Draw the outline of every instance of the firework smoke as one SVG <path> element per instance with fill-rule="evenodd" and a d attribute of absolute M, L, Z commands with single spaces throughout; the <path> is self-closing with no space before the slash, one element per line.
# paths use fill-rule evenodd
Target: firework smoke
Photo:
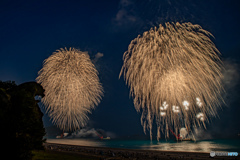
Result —
<path fill-rule="evenodd" d="M 160 137 L 160 132 L 165 133 L 165 137 L 169 137 L 169 128 L 175 129 L 177 133 L 179 129 L 184 126 L 188 128 L 205 126 L 205 122 L 209 122 L 209 117 L 217 115 L 217 109 L 222 101 L 221 94 L 223 88 L 221 84 L 222 78 L 222 63 L 219 57 L 220 53 L 211 40 L 211 33 L 203 29 L 198 25 L 194 25 L 190 23 L 165 23 L 165 27 L 160 24 L 158 28 L 156 27 L 149 30 L 140 35 L 131 42 L 127 50 L 124 54 L 123 59 L 124 63 L 119 76 L 123 75 L 127 85 L 130 87 L 130 92 L 133 98 L 135 108 L 138 112 L 142 112 L 141 121 L 145 133 L 148 128 L 152 139 L 152 125 L 154 118 L 158 127 L 158 140 Z"/>
<path fill-rule="evenodd" d="M 45 97 L 41 100 L 45 106 L 48 113 L 54 124 L 56 124 L 60 129 L 67 130 L 76 130 L 85 125 L 88 119 L 88 115 L 94 107 L 100 103 L 101 98 L 103 95 L 103 89 L 99 81 L 98 73 L 95 67 L 91 61 L 89 56 L 87 52 L 82 52 L 79 50 L 72 48 L 68 49 L 60 49 L 55 52 L 48 58 L 44 62 L 43 68 L 39 71 L 39 75 L 36 80 L 42 85 L 45 90 Z"/>

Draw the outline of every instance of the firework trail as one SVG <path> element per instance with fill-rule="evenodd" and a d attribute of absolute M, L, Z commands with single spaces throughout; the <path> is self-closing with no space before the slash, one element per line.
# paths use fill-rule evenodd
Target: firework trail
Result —
<path fill-rule="evenodd" d="M 98 73 L 95 67 L 91 61 L 89 56 L 87 52 L 82 52 L 79 50 L 72 48 L 68 49 L 60 49 L 55 52 L 48 58 L 44 62 L 43 68 L 39 71 L 39 75 L 36 80 L 42 85 L 45 90 L 45 97 L 41 100 L 45 106 L 48 113 L 54 124 L 56 124 L 60 129 L 67 130 L 75 130 L 85 125 L 88 119 L 88 115 L 95 106 L 99 104 L 102 96 L 103 96 L 103 89 L 99 81 Z"/>
<path fill-rule="evenodd" d="M 134 104 L 137 111 L 142 113 L 141 122 L 145 133 L 148 128 L 152 140 L 152 123 L 155 118 L 158 129 L 157 139 L 160 139 L 160 132 L 164 133 L 166 137 L 169 137 L 169 127 L 174 128 L 176 133 L 183 126 L 188 128 L 205 126 L 205 122 L 209 122 L 209 118 L 217 115 L 217 109 L 222 101 L 221 92 L 224 90 L 221 84 L 222 78 L 222 63 L 219 57 L 220 53 L 210 39 L 212 35 L 207 31 L 203 29 L 198 25 L 194 25 L 190 23 L 165 23 L 165 27 L 160 24 L 159 28 L 155 27 L 143 33 L 143 35 L 132 40 L 127 50 L 124 54 L 123 59 L 124 63 L 119 76 L 123 75 L 127 85 L 130 87 L 130 92 L 133 98 Z"/>

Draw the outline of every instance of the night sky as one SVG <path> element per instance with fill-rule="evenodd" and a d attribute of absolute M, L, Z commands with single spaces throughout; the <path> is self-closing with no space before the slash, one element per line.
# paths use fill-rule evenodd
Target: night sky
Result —
<path fill-rule="evenodd" d="M 74 1 L 49 0 L 14 1 L 0 1 L 0 80 L 4 81 L 8 80 L 12 80 L 19 84 L 30 81 L 35 81 L 38 72 L 42 67 L 43 61 L 51 55 L 56 49 L 67 47 L 74 47 L 83 51 L 87 51 L 93 60 L 98 52 L 104 56 L 96 60 L 95 64 L 99 72 L 100 80 L 104 88 L 104 96 L 99 106 L 92 112 L 89 123 L 87 127 L 94 128 L 99 128 L 111 132 L 119 136 L 132 135 L 137 134 L 144 135 L 140 121 L 141 114 L 136 112 L 131 98 L 129 98 L 129 90 L 122 78 L 118 79 L 119 72 L 123 63 L 122 60 L 123 53 L 127 50 L 129 43 L 136 37 L 152 27 L 165 22 L 189 22 L 200 25 L 206 30 L 210 31 L 214 36 L 213 41 L 222 54 L 222 59 L 226 65 L 225 79 L 224 83 L 226 90 L 225 96 L 227 105 L 223 105 L 223 109 L 219 111 L 219 118 L 213 118 L 211 123 L 208 127 L 207 133 L 216 136 L 233 137 L 240 133 L 240 121 L 239 117 L 240 111 L 239 71 L 240 59 L 240 5 L 238 0 L 146 0 L 106 0 L 102 1 L 98 0 Z M 47 116 L 44 116 L 44 123 L 46 127 L 52 125 L 48 120 Z"/>

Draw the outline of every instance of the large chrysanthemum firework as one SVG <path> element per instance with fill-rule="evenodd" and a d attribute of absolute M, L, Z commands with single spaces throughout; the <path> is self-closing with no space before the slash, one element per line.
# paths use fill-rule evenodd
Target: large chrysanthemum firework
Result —
<path fill-rule="evenodd" d="M 150 137 L 152 137 L 152 125 L 154 118 L 158 127 L 158 139 L 161 131 L 168 137 L 170 128 L 174 128 L 176 132 L 183 126 L 188 128 L 205 126 L 205 122 L 209 122 L 209 117 L 217 115 L 217 109 L 222 101 L 221 94 L 223 89 L 221 84 L 222 78 L 221 69 L 222 71 L 222 63 L 219 57 L 220 53 L 210 39 L 212 35 L 207 31 L 203 29 L 198 25 L 194 25 L 190 23 L 165 23 L 165 26 L 159 25 L 159 28 L 155 27 L 148 31 L 144 32 L 142 36 L 140 35 L 131 42 L 123 57 L 124 62 L 119 77 L 123 74 L 126 81 L 130 88 L 130 92 L 133 98 L 135 107 L 138 112 L 142 112 L 141 122 L 145 133 L 147 128 L 150 132 Z"/>
<path fill-rule="evenodd" d="M 41 100 L 45 106 L 47 111 L 55 124 L 61 129 L 66 130 L 74 130 L 79 128 L 85 125 L 88 119 L 88 115 L 94 107 L 100 103 L 101 98 L 103 94 L 103 89 L 99 81 L 98 73 L 87 52 L 82 52 L 79 50 L 72 48 L 68 49 L 61 49 L 55 52 L 48 58 L 44 62 L 43 68 L 39 71 L 39 75 L 36 80 L 42 85 L 45 90 L 45 97 Z"/>

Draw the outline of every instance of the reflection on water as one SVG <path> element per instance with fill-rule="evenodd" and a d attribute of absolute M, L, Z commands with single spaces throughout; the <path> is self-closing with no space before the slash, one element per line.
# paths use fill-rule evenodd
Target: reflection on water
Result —
<path fill-rule="evenodd" d="M 215 144 L 217 143 L 202 141 L 204 142 L 188 142 L 170 143 L 157 143 L 156 145 L 142 146 L 142 149 L 160 150 L 178 151 L 184 151 L 205 152 L 216 151 L 223 151 L 228 149 L 232 146 L 225 145 L 221 144 L 223 145 Z"/>
<path fill-rule="evenodd" d="M 185 142 L 166 141 L 164 140 L 159 142 L 155 141 L 139 140 L 105 140 L 83 139 L 48 139 L 47 142 L 50 143 L 56 143 L 63 144 L 76 145 L 87 146 L 100 147 L 121 148 L 136 149 L 153 150 L 157 150 L 178 151 L 197 152 L 201 152 L 220 151 L 224 151 L 239 152 L 240 150 L 240 141 L 239 139 L 235 140 L 219 140 L 203 141 L 191 142 L 183 141 Z"/>

